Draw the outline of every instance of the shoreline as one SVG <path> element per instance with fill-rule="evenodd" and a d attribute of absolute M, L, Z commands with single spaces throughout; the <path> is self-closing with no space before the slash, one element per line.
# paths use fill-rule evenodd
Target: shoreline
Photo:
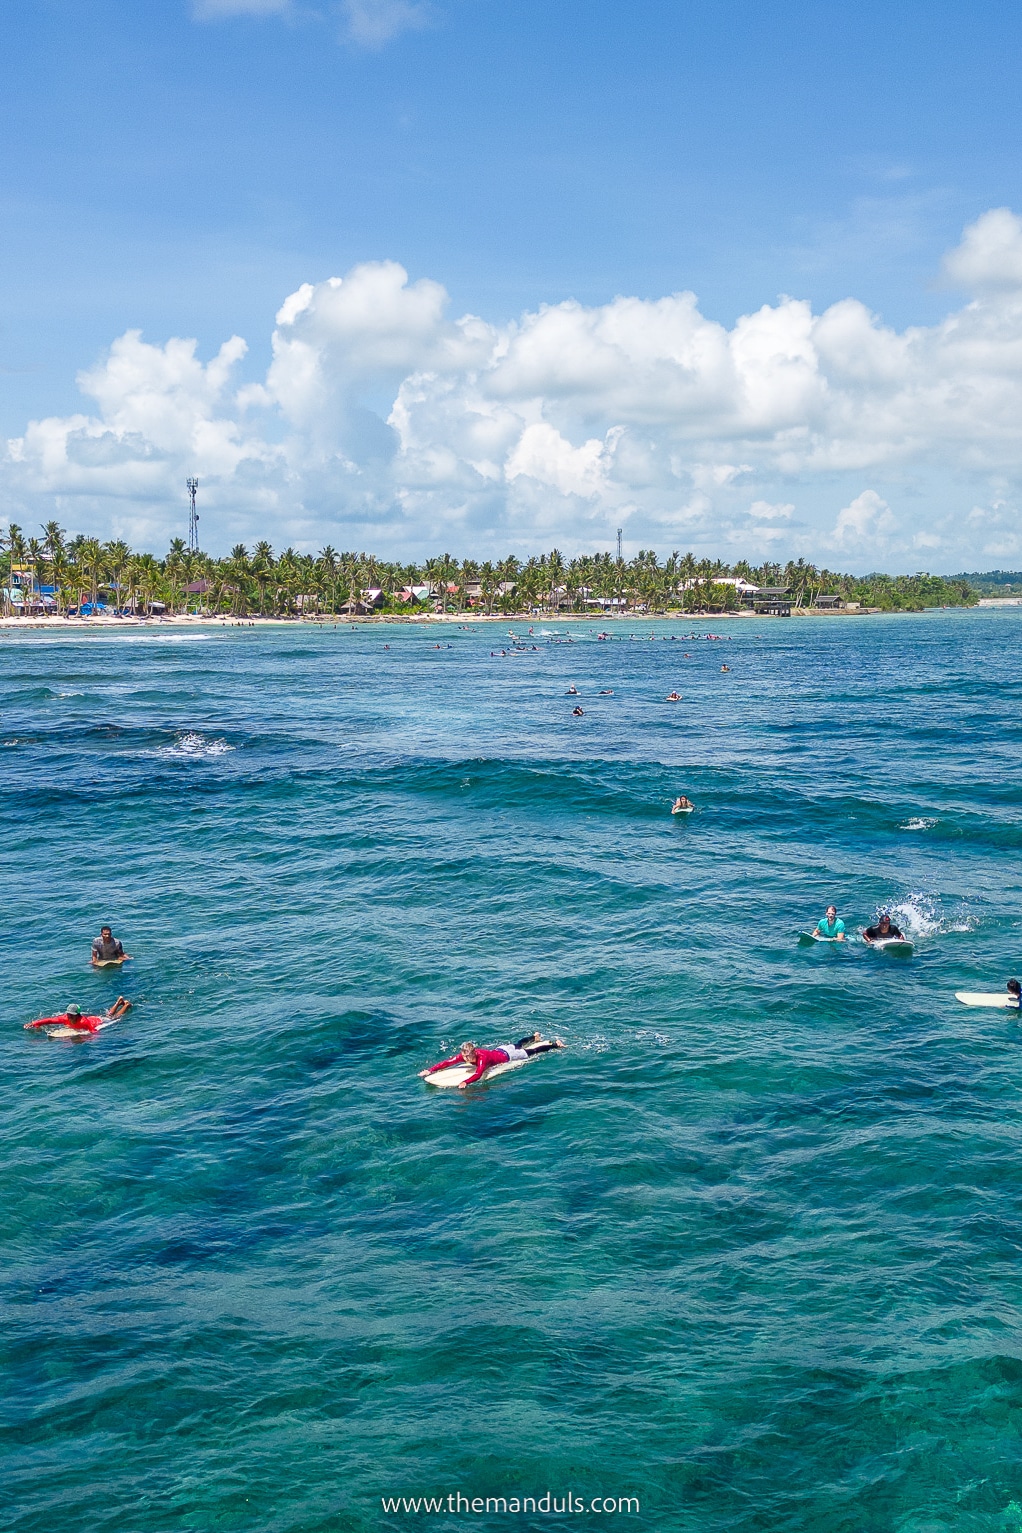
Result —
<path fill-rule="evenodd" d="M 9 632 L 28 631 L 61 632 L 116 631 L 126 629 L 162 629 L 192 627 L 223 628 L 353 628 L 374 624 L 471 626 L 487 624 L 533 625 L 554 622 L 578 623 L 585 620 L 601 626 L 654 622 L 727 622 L 754 619 L 770 623 L 788 620 L 775 614 L 758 614 L 749 610 L 715 613 L 692 613 L 673 610 L 662 613 L 560 613 L 535 616 L 479 613 L 370 613 L 357 616 L 282 617 L 252 616 L 244 618 L 229 616 L 182 614 L 166 617 L 64 616 L 0 617 L 0 630 Z M 790 618 L 857 618 L 871 616 L 919 616 L 925 612 L 990 610 L 1008 606 L 1022 607 L 1022 598 L 983 600 L 972 606 L 887 611 L 880 608 L 791 608 Z"/>

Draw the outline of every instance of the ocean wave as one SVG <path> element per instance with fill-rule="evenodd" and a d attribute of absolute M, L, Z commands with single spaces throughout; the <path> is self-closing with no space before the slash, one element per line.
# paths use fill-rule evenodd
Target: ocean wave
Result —
<path fill-rule="evenodd" d="M 189 731 L 178 735 L 175 745 L 158 748 L 154 754 L 164 758 L 182 758 L 189 759 L 218 757 L 234 751 L 235 747 L 224 740 L 216 738 L 210 739 L 196 731 Z"/>
<path fill-rule="evenodd" d="M 937 818 L 925 817 L 915 817 L 898 827 L 902 830 L 910 831 L 927 830 L 936 826 L 938 822 Z"/>

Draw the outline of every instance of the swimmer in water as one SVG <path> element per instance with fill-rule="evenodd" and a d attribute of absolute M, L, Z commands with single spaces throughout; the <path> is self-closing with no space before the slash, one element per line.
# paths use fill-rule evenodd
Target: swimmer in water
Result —
<path fill-rule="evenodd" d="M 584 710 L 580 706 L 576 706 L 572 711 L 574 717 L 584 717 Z"/>
<path fill-rule="evenodd" d="M 678 813 L 684 811 L 693 809 L 695 807 L 685 795 L 679 795 L 676 799 L 672 807 L 672 813 Z"/>

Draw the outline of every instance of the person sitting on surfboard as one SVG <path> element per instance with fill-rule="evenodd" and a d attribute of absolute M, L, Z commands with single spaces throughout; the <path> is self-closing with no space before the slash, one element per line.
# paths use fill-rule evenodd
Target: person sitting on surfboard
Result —
<path fill-rule="evenodd" d="M 880 917 L 876 925 L 865 929 L 863 933 L 864 940 L 868 943 L 893 939 L 905 940 L 903 932 L 891 922 L 890 916 L 885 912 Z"/>
<path fill-rule="evenodd" d="M 558 1039 L 552 1041 L 544 1040 L 538 1032 L 515 1043 L 480 1049 L 472 1042 L 463 1043 L 458 1054 L 418 1073 L 424 1078 L 447 1067 L 459 1064 L 472 1065 L 474 1073 L 459 1085 L 459 1089 L 463 1089 L 480 1078 L 486 1070 L 495 1065 L 531 1058 L 536 1054 L 563 1047 L 563 1042 Z"/>
<path fill-rule="evenodd" d="M 844 922 L 837 917 L 836 906 L 830 905 L 827 909 L 825 917 L 818 923 L 812 934 L 813 936 L 842 941 L 846 940 Z"/>
<path fill-rule="evenodd" d="M 122 943 L 113 937 L 111 926 L 103 926 L 99 937 L 92 941 L 92 960 L 93 965 L 114 960 L 122 960 L 129 957 L 124 951 Z"/>
<path fill-rule="evenodd" d="M 102 1016 L 84 1015 L 80 1006 L 76 1004 L 69 1005 L 64 1013 L 35 1020 L 24 1024 L 26 1030 L 48 1026 L 65 1026 L 81 1032 L 95 1034 L 103 1021 L 115 1021 L 124 1016 L 131 1007 L 131 1002 L 120 995 L 113 1004 Z"/>

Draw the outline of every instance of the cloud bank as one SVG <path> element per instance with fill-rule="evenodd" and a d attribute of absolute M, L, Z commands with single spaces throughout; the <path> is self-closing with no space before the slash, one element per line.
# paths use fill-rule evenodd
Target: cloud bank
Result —
<path fill-rule="evenodd" d="M 246 342 L 234 336 L 206 363 L 190 339 L 154 345 L 130 329 L 78 381 L 89 408 L 73 416 L 34 421 L 5 448 L 16 519 L 32 524 L 56 514 L 67 524 L 159 545 L 182 524 L 186 475 L 200 476 L 205 540 L 213 552 L 243 538 L 403 552 L 610 548 L 621 525 L 628 546 L 779 557 L 801 555 L 851 568 L 973 568 L 1022 556 L 1017 503 L 1022 486 L 1022 220 L 1000 208 L 983 214 L 944 261 L 945 276 L 971 296 L 937 325 L 894 331 L 852 297 L 816 315 L 805 301 L 785 297 L 725 326 L 703 315 L 691 291 L 648 301 L 624 296 L 593 308 L 565 299 L 501 325 L 451 313 L 445 288 L 390 261 L 372 262 L 287 296 L 276 315 L 270 367 L 258 382 L 241 379 Z"/>

